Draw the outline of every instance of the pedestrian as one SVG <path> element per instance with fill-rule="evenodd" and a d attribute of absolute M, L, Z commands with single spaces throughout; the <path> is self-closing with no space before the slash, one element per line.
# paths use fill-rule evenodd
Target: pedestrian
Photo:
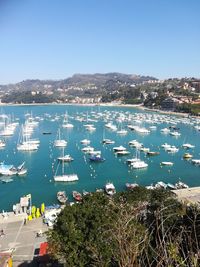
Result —
<path fill-rule="evenodd" d="M 3 228 L 0 232 L 0 236 L 4 236 L 5 234 L 3 230 Z"/>

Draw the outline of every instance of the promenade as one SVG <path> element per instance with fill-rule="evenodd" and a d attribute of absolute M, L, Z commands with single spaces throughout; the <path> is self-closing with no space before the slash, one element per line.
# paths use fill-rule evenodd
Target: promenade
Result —
<path fill-rule="evenodd" d="M 7 251 L 12 252 L 13 260 L 13 267 L 22 266 L 26 266 L 25 263 L 30 263 L 39 252 L 40 243 L 47 241 L 44 233 L 42 237 L 37 237 L 37 234 L 40 230 L 43 233 L 48 230 L 48 226 L 43 223 L 42 218 L 33 219 L 32 221 L 28 221 L 24 225 L 24 220 L 27 216 L 25 213 L 23 214 L 16 215 L 12 212 L 5 214 L 0 214 L 0 231 L 3 230 L 4 235 L 0 235 L 0 252 L 5 252 Z"/>

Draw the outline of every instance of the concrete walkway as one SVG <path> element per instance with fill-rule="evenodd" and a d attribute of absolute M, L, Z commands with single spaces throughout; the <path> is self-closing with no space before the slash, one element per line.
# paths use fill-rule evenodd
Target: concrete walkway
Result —
<path fill-rule="evenodd" d="M 13 267 L 17 267 L 24 262 L 28 262 L 32 261 L 34 257 L 39 251 L 40 243 L 45 242 L 46 240 L 45 234 L 41 237 L 37 237 L 37 233 L 41 230 L 43 234 L 49 228 L 43 223 L 42 218 L 33 219 L 32 221 L 28 221 L 24 225 L 24 219 L 28 216 L 25 214 L 16 215 L 11 212 L 7 216 L 0 214 L 0 230 L 3 230 L 4 234 L 0 238 L 0 252 L 7 251 L 12 251 L 13 259 Z"/>

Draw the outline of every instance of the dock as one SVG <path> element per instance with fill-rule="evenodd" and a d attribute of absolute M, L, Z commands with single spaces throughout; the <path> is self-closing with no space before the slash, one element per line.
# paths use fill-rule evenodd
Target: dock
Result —
<path fill-rule="evenodd" d="M 200 187 L 190 187 L 192 188 L 182 189 L 178 189 L 173 191 L 176 195 L 179 201 L 180 201 L 186 204 L 200 204 Z"/>

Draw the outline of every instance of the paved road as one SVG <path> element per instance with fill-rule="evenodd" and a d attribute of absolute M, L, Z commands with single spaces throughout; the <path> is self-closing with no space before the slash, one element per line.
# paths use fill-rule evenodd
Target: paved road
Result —
<path fill-rule="evenodd" d="M 24 214 L 15 216 L 13 213 L 9 213 L 9 215 L 4 217 L 0 214 L 0 231 L 2 228 L 5 234 L 0 237 L 0 251 L 13 251 L 13 263 L 14 261 L 13 267 L 17 267 L 21 264 L 19 263 L 32 261 L 34 257 L 38 252 L 39 247 L 42 242 L 46 241 L 45 234 L 41 237 L 37 237 L 36 233 L 40 231 L 44 232 L 48 230 L 47 226 L 42 222 L 42 218 L 38 218 L 27 222 L 24 226 L 24 219 L 26 215 Z"/>

